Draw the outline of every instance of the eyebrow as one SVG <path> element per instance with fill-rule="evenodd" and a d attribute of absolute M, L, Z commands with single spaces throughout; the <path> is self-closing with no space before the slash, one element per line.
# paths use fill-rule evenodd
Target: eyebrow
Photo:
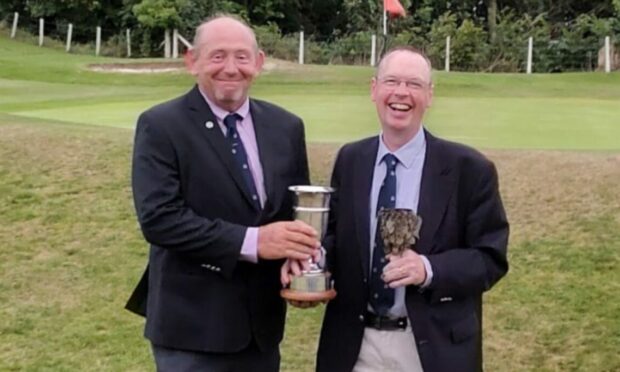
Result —
<path fill-rule="evenodd" d="M 427 84 L 430 84 L 431 82 L 432 81 L 427 81 L 423 79 L 417 78 L 413 78 L 401 77 L 394 75 L 386 75 L 381 77 L 377 76 L 377 79 L 395 79 L 409 81 L 419 82 Z"/>

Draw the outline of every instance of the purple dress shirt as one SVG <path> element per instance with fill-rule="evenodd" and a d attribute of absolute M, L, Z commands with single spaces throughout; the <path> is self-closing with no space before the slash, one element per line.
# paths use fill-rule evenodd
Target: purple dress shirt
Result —
<path fill-rule="evenodd" d="M 267 198 L 264 183 L 264 177 L 257 144 L 253 121 L 250 112 L 249 100 L 247 97 L 245 101 L 235 112 L 243 118 L 237 124 L 237 131 L 246 152 L 248 162 L 253 179 L 260 201 L 261 207 L 264 207 L 266 199 Z M 258 263 L 258 227 L 248 227 L 241 249 L 239 259 L 255 263 Z M 218 106 L 208 98 L 201 89 L 200 91 L 216 118 L 222 133 L 226 136 L 227 130 L 223 120 L 230 112 Z"/>

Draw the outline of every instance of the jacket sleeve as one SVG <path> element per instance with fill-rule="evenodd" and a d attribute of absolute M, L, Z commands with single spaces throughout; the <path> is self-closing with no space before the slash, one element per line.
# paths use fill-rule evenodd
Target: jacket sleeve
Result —
<path fill-rule="evenodd" d="M 478 169 L 479 176 L 470 189 L 465 218 L 463 246 L 445 250 L 440 253 L 427 255 L 433 270 L 433 278 L 431 283 L 426 289 L 431 297 L 431 302 L 435 302 L 444 297 L 453 297 L 457 298 L 478 295 L 489 289 L 508 272 L 508 264 L 506 256 L 509 228 L 499 191 L 497 173 L 492 163 L 487 161 L 482 164 Z"/>
<path fill-rule="evenodd" d="M 138 120 L 135 136 L 132 169 L 132 185 L 134 202 L 140 226 L 145 239 L 153 245 L 174 251 L 203 262 L 209 262 L 221 268 L 221 274 L 230 278 L 237 262 L 247 227 L 216 219 L 207 219 L 196 214 L 185 202 L 181 192 L 178 158 L 169 134 L 160 126 L 156 125 L 152 113 L 147 112 L 142 114 Z"/>

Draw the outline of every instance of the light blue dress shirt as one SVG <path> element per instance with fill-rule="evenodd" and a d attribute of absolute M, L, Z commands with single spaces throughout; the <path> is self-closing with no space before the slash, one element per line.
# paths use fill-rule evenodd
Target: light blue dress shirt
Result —
<path fill-rule="evenodd" d="M 396 208 L 403 208 L 410 209 L 417 213 L 422 175 L 422 171 L 426 153 L 426 141 L 423 128 L 420 128 L 417 134 L 408 142 L 394 152 L 390 152 L 383 140 L 383 135 L 379 134 L 379 145 L 374 168 L 370 199 L 370 256 L 372 260 L 377 222 L 376 213 L 378 195 L 386 173 L 386 165 L 381 161 L 386 153 L 392 153 L 399 161 L 396 171 Z M 395 303 L 388 313 L 388 317 L 395 318 L 408 316 L 405 304 L 405 286 L 395 289 Z M 427 273 L 427 277 L 422 287 L 428 286 L 432 279 L 432 269 L 427 258 L 422 256 Z"/>

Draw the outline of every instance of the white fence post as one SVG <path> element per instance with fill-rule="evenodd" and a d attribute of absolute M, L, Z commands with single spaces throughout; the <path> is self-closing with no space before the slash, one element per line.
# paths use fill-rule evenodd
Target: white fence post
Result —
<path fill-rule="evenodd" d="M 66 52 L 69 52 L 71 48 L 72 31 L 73 27 L 72 23 L 69 23 L 68 27 L 66 45 Z"/>
<path fill-rule="evenodd" d="M 95 52 L 96 56 L 99 56 L 100 52 L 101 36 L 101 28 L 102 27 L 98 26 L 96 28 L 96 48 Z"/>
<path fill-rule="evenodd" d="M 176 29 L 173 30 L 172 45 L 172 57 L 173 59 L 177 59 L 178 57 L 178 30 Z"/>
<path fill-rule="evenodd" d="M 304 64 L 304 31 L 300 31 L 299 50 L 299 64 Z"/>
<path fill-rule="evenodd" d="M 191 43 L 185 39 L 182 35 L 178 34 L 177 36 L 180 41 L 185 45 L 187 49 L 192 49 L 193 47 Z"/>
<path fill-rule="evenodd" d="M 526 70 L 527 74 L 531 74 L 532 72 L 532 67 L 533 47 L 533 37 L 530 36 L 528 40 L 528 44 L 527 61 L 527 66 Z"/>
<path fill-rule="evenodd" d="M 370 65 L 374 67 L 376 63 L 376 36 L 374 33 L 371 38 L 371 54 Z"/>
<path fill-rule="evenodd" d="M 169 29 L 167 29 L 165 30 L 164 47 L 164 56 L 166 59 L 170 58 L 170 47 L 171 49 L 170 42 L 170 38 L 171 38 Z"/>
<path fill-rule="evenodd" d="M 15 38 L 18 21 L 19 17 L 19 13 L 17 12 L 15 12 L 12 26 L 11 34 L 10 38 Z"/>
<path fill-rule="evenodd" d="M 39 20 L 39 46 L 41 46 L 43 45 L 44 33 L 44 20 L 45 19 L 41 18 Z"/>
<path fill-rule="evenodd" d="M 387 12 L 384 6 L 383 12 L 383 16 L 382 20 L 383 26 L 383 31 L 384 41 L 387 34 Z"/>
<path fill-rule="evenodd" d="M 126 34 L 127 52 L 127 57 L 130 58 L 131 56 L 131 35 L 130 30 L 128 27 L 126 30 Z"/>
<path fill-rule="evenodd" d="M 610 36 L 606 36 L 605 39 L 605 72 L 610 74 L 611 70 L 611 53 L 610 40 Z"/>
<path fill-rule="evenodd" d="M 451 37 L 447 35 L 446 40 L 445 59 L 445 71 L 448 72 L 450 71 L 450 51 L 451 45 L 450 47 Z"/>

